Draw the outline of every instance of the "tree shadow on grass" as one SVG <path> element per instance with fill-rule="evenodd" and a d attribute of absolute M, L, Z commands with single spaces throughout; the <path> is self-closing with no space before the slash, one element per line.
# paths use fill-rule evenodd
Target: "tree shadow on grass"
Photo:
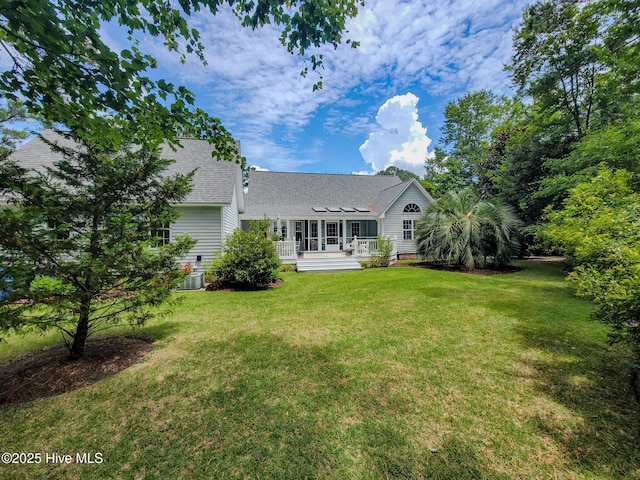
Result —
<path fill-rule="evenodd" d="M 420 478 L 459 479 L 498 478 L 478 455 L 476 449 L 459 438 L 444 438 L 437 451 L 432 451 L 412 440 L 412 430 L 404 418 L 415 409 L 411 394 L 392 388 L 393 378 L 371 380 L 361 373 L 355 373 L 340 360 L 340 352 L 335 347 L 291 345 L 278 336 L 269 334 L 240 334 L 223 342 L 202 344 L 191 348 L 188 353 L 198 358 L 209 357 L 223 382 L 197 398 L 203 413 L 198 419 L 202 426 L 198 431 L 208 432 L 210 447 L 201 453 L 208 462 L 198 462 L 192 473 L 196 476 L 215 478 Z M 202 440 L 184 438 L 185 444 Z"/>
<path fill-rule="evenodd" d="M 551 438 L 556 445 L 561 446 L 569 467 L 590 476 L 603 476 L 613 478 L 640 478 L 640 450 L 640 406 L 636 403 L 631 386 L 630 357 L 625 349 L 620 347 L 607 348 L 604 343 L 580 337 L 564 330 L 555 331 L 547 325 L 543 328 L 532 323 L 519 325 L 518 331 L 522 344 L 537 353 L 524 360 L 533 372 L 533 381 L 536 389 L 546 397 L 569 410 L 569 414 L 539 410 L 530 414 L 529 421 L 542 435 Z"/>

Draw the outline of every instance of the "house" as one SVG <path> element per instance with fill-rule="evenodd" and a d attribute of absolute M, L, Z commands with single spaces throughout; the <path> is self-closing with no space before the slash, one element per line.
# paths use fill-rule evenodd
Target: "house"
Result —
<path fill-rule="evenodd" d="M 215 160 L 213 146 L 203 140 L 182 138 L 182 147 L 175 151 L 165 145 L 161 152 L 162 156 L 176 161 L 168 168 L 168 174 L 187 173 L 196 170 L 193 190 L 177 207 L 182 216 L 160 232 L 161 240 L 167 241 L 186 232 L 198 242 L 182 262 L 190 261 L 196 267 L 208 265 L 222 246 L 226 237 L 239 227 L 248 228 L 249 220 L 271 219 L 275 231 L 279 229 L 282 239 L 277 246 L 283 261 L 297 263 L 299 256 L 328 255 L 338 256 L 367 257 L 377 249 L 376 238 L 379 234 L 393 239 L 395 252 L 398 256 L 416 254 L 414 237 L 415 225 L 432 199 L 416 179 L 403 182 L 396 176 L 369 176 L 252 171 L 249 175 L 247 192 L 243 191 L 243 176 L 238 164 Z M 60 159 L 40 137 L 35 137 L 10 156 L 22 167 L 40 170 Z M 41 134 L 49 141 L 73 148 L 71 141 L 53 130 L 46 130 Z"/>
<path fill-rule="evenodd" d="M 422 216 L 425 208 L 433 200 L 417 180 L 400 181 L 399 177 L 332 174 L 290 173 L 258 171 L 251 171 L 249 177 L 244 213 L 240 214 L 241 226 L 246 229 L 249 220 L 271 219 L 275 228 L 279 225 L 282 238 L 285 242 L 291 242 L 296 254 L 343 252 L 354 250 L 356 254 L 364 254 L 376 250 L 376 237 L 380 235 L 392 238 L 398 256 L 416 254 L 415 231 L 416 221 Z M 290 248 L 280 256 L 293 258 Z M 355 238 L 358 244 L 353 244 Z"/>
<path fill-rule="evenodd" d="M 198 242 L 182 262 L 190 261 L 194 265 L 209 265 L 215 253 L 220 250 L 226 237 L 239 227 L 239 214 L 244 211 L 243 181 L 240 165 L 230 162 L 217 160 L 211 155 L 215 148 L 204 140 L 181 138 L 182 147 L 175 151 L 166 145 L 162 147 L 161 157 L 176 160 L 167 169 L 167 175 L 184 174 L 196 170 L 193 181 L 193 189 L 177 208 L 182 215 L 176 222 L 159 232 L 162 242 L 186 233 Z M 63 158 L 61 154 L 52 151 L 49 145 L 40 137 L 64 147 L 77 148 L 77 144 L 63 135 L 52 130 L 44 130 L 41 135 L 33 138 L 11 155 L 10 159 L 18 163 L 21 167 L 42 171 L 47 166 Z M 0 206 L 7 201 L 0 194 Z"/>

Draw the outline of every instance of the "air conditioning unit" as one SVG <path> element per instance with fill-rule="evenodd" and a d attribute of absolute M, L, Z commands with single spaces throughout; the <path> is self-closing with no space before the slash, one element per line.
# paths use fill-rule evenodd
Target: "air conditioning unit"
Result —
<path fill-rule="evenodd" d="M 197 290 L 204 287 L 205 277 L 205 272 L 198 272 L 196 273 L 191 273 L 187 275 L 183 281 L 179 284 L 178 289 L 181 290 Z"/>

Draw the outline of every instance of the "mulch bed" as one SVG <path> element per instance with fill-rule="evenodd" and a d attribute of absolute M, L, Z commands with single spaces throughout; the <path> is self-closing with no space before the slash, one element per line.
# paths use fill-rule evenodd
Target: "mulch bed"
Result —
<path fill-rule="evenodd" d="M 522 267 L 518 267 L 510 265 L 497 268 L 488 267 L 480 269 L 469 270 L 463 267 L 450 266 L 425 262 L 418 262 L 409 264 L 401 263 L 397 263 L 391 266 L 396 267 L 405 267 L 422 268 L 469 274 L 482 275 L 494 275 L 514 273 L 522 270 Z"/>
<path fill-rule="evenodd" d="M 21 403 L 62 394 L 87 386 L 112 375 L 142 360 L 153 349 L 153 340 L 139 336 L 113 336 L 87 340 L 84 357 L 71 361 L 67 347 L 61 345 L 41 350 L 20 358 L 10 363 L 0 366 L 0 404 Z"/>

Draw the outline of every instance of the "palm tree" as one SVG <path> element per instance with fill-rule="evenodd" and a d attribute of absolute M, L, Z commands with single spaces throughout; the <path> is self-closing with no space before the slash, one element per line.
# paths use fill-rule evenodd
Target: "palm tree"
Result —
<path fill-rule="evenodd" d="M 519 246 L 518 231 L 521 225 L 512 208 L 500 202 L 493 202 L 478 199 L 469 188 L 458 191 L 450 191 L 429 206 L 423 218 L 417 225 L 417 239 L 418 251 L 423 258 L 427 258 L 450 265 L 463 266 L 470 270 L 483 267 L 487 257 L 492 256 L 496 265 L 504 265 L 510 263 Z"/>

